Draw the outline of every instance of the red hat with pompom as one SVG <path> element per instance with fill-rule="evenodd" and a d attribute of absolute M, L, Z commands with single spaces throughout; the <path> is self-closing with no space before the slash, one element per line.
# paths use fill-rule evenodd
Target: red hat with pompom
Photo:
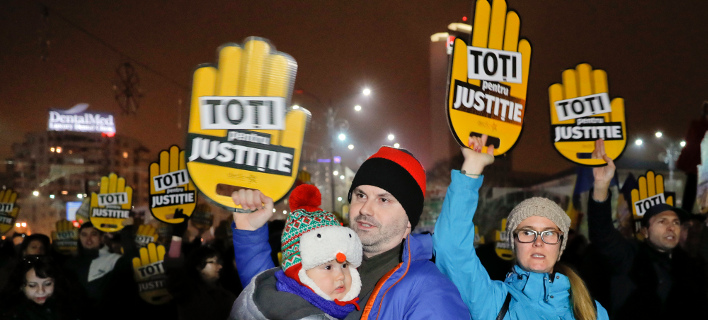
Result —
<path fill-rule="evenodd" d="M 346 262 L 355 268 L 350 268 L 352 282 L 350 290 L 341 301 L 347 301 L 355 299 L 360 292 L 361 282 L 356 267 L 360 266 L 362 259 L 362 246 L 359 238 L 355 232 L 349 228 L 343 227 L 334 215 L 321 209 L 321 193 L 314 185 L 303 184 L 295 188 L 290 195 L 289 204 L 291 211 L 286 223 L 281 240 L 283 256 L 281 266 L 285 275 L 312 289 L 315 293 L 328 300 L 333 299 L 321 290 L 305 271 L 334 260 L 338 263 Z"/>

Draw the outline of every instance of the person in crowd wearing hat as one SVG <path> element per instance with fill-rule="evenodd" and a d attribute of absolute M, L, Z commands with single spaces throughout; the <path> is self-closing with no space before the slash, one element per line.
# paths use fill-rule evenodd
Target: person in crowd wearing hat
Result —
<path fill-rule="evenodd" d="M 422 213 L 425 190 L 425 171 L 416 158 L 407 151 L 384 146 L 362 164 L 356 174 L 349 191 L 350 213 L 350 227 L 362 241 L 363 259 L 358 271 L 361 277 L 361 290 L 359 294 L 360 310 L 353 310 L 345 319 L 459 319 L 469 318 L 469 314 L 454 284 L 439 272 L 432 261 L 432 237 L 428 234 L 411 234 Z M 271 259 L 266 223 L 272 215 L 273 201 L 261 193 L 253 190 L 240 190 L 233 194 L 234 202 L 246 210 L 257 210 L 249 214 L 234 213 L 235 228 L 233 236 L 237 267 L 243 284 L 250 283 L 253 276 L 274 265 Z"/>
<path fill-rule="evenodd" d="M 478 191 L 483 181 L 482 170 L 493 161 L 493 146 L 489 147 L 487 153 L 481 153 L 486 137 L 470 137 L 469 148 L 462 148 L 464 160 L 461 170 L 453 170 L 441 213 L 436 223 L 433 238 L 437 267 L 457 285 L 473 319 L 608 319 L 607 311 L 598 303 L 592 299 L 582 279 L 571 269 L 558 262 L 565 248 L 571 219 L 555 202 L 545 198 L 536 197 L 524 200 L 508 214 L 506 230 L 511 233 L 509 240 L 517 261 L 503 281 L 491 280 L 479 259 L 474 248 L 474 228 L 473 217 L 476 211 L 479 197 Z"/>
<path fill-rule="evenodd" d="M 594 185 L 588 205 L 588 222 L 590 239 L 613 266 L 613 274 L 611 280 L 611 304 L 610 308 L 613 319 L 683 319 L 687 318 L 704 319 L 708 316 L 706 307 L 708 290 L 701 260 L 692 258 L 678 246 L 681 235 L 681 221 L 688 218 L 688 213 L 679 208 L 664 204 L 660 204 L 650 207 L 642 217 L 640 231 L 644 238 L 642 242 L 624 238 L 613 226 L 611 214 L 611 195 L 609 189 L 610 182 L 615 173 L 615 164 L 605 153 L 603 140 L 597 140 L 593 157 L 607 162 L 606 166 L 593 168 Z"/>
<path fill-rule="evenodd" d="M 352 311 L 359 308 L 357 301 L 362 282 L 356 269 L 362 262 L 362 247 L 359 238 L 351 229 L 341 226 L 335 215 L 319 208 L 322 196 L 316 186 L 303 184 L 293 190 L 289 199 L 290 212 L 281 239 L 283 256 L 281 268 L 274 268 L 261 273 L 246 287 L 233 305 L 230 319 L 279 319 L 286 318 L 297 319 L 314 317 L 332 319 L 343 319 Z M 285 306 L 280 308 L 256 303 L 256 297 L 262 297 L 262 301 L 277 302 Z"/>

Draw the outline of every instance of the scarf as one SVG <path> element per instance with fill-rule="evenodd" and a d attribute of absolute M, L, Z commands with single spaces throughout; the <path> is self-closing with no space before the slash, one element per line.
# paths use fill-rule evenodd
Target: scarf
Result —
<path fill-rule="evenodd" d="M 358 298 L 345 302 L 341 302 L 337 300 L 331 301 L 325 299 L 316 294 L 309 288 L 300 284 L 295 280 L 286 276 L 282 270 L 278 270 L 275 275 L 277 281 L 276 286 L 279 291 L 295 294 L 301 297 L 327 314 L 338 319 L 343 319 L 351 312 L 359 308 L 357 302 Z"/>

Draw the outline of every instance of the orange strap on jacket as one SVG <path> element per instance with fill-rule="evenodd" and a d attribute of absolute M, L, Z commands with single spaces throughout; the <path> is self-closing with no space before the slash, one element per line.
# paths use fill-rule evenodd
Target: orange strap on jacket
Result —
<path fill-rule="evenodd" d="M 384 276 L 380 279 L 371 295 L 368 300 L 360 319 L 368 319 L 370 313 L 374 303 L 381 289 L 385 283 L 404 263 L 401 262 Z M 379 315 L 383 301 L 387 292 L 405 277 L 409 269 L 410 265 L 411 258 L 410 251 L 410 246 L 406 245 L 408 252 L 408 259 L 405 272 L 396 282 L 387 289 L 382 298 L 379 306 L 376 318 L 377 320 Z M 410 234 L 406 239 L 406 241 L 409 241 Z"/>

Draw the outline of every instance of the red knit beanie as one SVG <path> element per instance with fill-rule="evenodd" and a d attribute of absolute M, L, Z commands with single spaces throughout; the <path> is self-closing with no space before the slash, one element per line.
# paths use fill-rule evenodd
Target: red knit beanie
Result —
<path fill-rule="evenodd" d="M 411 224 L 411 230 L 415 229 L 422 213 L 426 187 L 426 178 L 424 168 L 414 156 L 406 150 L 383 146 L 373 155 L 366 160 L 360 167 L 355 176 L 349 191 L 348 200 L 351 204 L 353 190 L 360 185 L 370 185 L 384 189 L 392 195 L 402 204 Z"/>

